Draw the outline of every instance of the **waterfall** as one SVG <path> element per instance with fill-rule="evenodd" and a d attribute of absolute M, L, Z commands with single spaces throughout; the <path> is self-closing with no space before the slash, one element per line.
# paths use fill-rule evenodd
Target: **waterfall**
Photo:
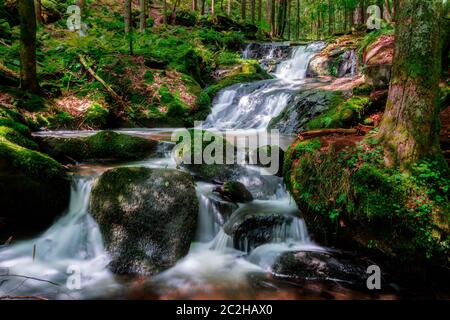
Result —
<path fill-rule="evenodd" d="M 111 277 L 106 267 L 109 261 L 104 248 L 102 238 L 97 224 L 88 212 L 89 198 L 92 187 L 93 177 L 75 177 L 71 190 L 70 203 L 66 213 L 59 218 L 51 227 L 36 239 L 20 242 L 0 250 L 0 268 L 8 270 L 7 274 L 24 275 L 58 283 L 58 288 L 52 288 L 48 294 L 52 295 L 56 298 L 64 298 L 73 297 L 77 292 L 69 292 L 65 286 L 68 276 L 75 270 L 79 270 L 83 277 L 83 283 L 95 288 L 96 285 L 112 285 Z M 42 294 L 41 287 L 42 283 L 29 278 L 25 284 L 14 290 L 14 294 L 21 292 L 29 294 L 35 290 Z M 0 287 L 0 295 L 13 289 L 25 279 L 10 277 L 6 285 Z"/>
<path fill-rule="evenodd" d="M 247 129 L 265 129 L 268 125 L 271 119 L 280 114 L 288 104 L 290 100 L 302 84 L 302 80 L 306 77 L 306 73 L 309 62 L 316 53 L 324 47 L 324 42 L 318 42 L 305 46 L 300 46 L 295 48 L 292 53 L 290 58 L 284 61 L 279 64 L 274 75 L 275 79 L 235 85 L 221 90 L 213 102 L 213 107 L 211 113 L 204 122 L 203 126 L 206 128 L 214 128 L 220 130 Z M 268 56 L 273 55 L 273 51 L 269 49 Z M 249 56 L 247 48 L 243 54 Z"/>

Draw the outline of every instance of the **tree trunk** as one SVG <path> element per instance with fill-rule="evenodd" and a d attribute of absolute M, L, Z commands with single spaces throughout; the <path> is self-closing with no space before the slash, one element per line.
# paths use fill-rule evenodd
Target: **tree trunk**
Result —
<path fill-rule="evenodd" d="M 380 129 L 380 136 L 385 147 L 386 157 L 386 164 L 390 166 L 399 164 L 402 169 L 407 169 L 415 162 L 425 157 L 434 155 L 440 151 L 438 132 L 439 108 L 438 99 L 438 89 L 441 67 L 441 44 L 440 40 L 442 7 L 442 1 L 404 0 L 399 0 L 399 5 L 402 9 L 397 12 L 396 43 L 388 100 Z"/>
<path fill-rule="evenodd" d="M 258 23 L 261 24 L 262 20 L 262 0 L 258 0 Z"/>
<path fill-rule="evenodd" d="M 35 6 L 33 0 L 18 0 L 18 8 L 20 23 L 20 53 L 21 71 L 20 75 L 21 79 L 21 87 L 25 90 L 29 90 L 33 92 L 40 93 L 40 88 L 37 80 L 36 61 L 36 23 Z"/>
<path fill-rule="evenodd" d="M 246 20 L 246 7 L 247 5 L 246 0 L 241 0 L 241 20 L 245 22 Z"/>
<path fill-rule="evenodd" d="M 131 0 L 125 0 L 124 6 L 124 14 L 125 32 L 128 33 L 129 33 L 131 29 Z"/>
<path fill-rule="evenodd" d="M 145 30 L 146 24 L 146 0 L 139 0 L 140 10 L 140 26 L 139 30 L 142 34 Z"/>
<path fill-rule="evenodd" d="M 37 23 L 41 24 L 43 23 L 42 10 L 41 0 L 35 0 L 34 2 L 36 15 L 36 19 Z"/>
<path fill-rule="evenodd" d="M 275 9 L 276 11 L 275 4 L 275 0 L 271 0 L 271 7 L 270 18 L 271 32 L 271 36 L 275 36 L 276 32 L 275 23 Z"/>
<path fill-rule="evenodd" d="M 192 11 L 196 12 L 197 10 L 197 0 L 192 0 Z"/>
<path fill-rule="evenodd" d="M 255 24 L 256 15 L 255 6 L 255 0 L 251 0 L 251 23 L 254 24 Z"/>
<path fill-rule="evenodd" d="M 233 0 L 228 0 L 227 9 L 227 15 L 230 16 L 231 12 L 231 1 Z"/>
<path fill-rule="evenodd" d="M 214 16 L 215 14 L 215 0 L 211 0 L 211 15 Z"/>
<path fill-rule="evenodd" d="M 297 8 L 296 25 L 296 38 L 297 40 L 300 39 L 300 0 L 297 0 Z"/>

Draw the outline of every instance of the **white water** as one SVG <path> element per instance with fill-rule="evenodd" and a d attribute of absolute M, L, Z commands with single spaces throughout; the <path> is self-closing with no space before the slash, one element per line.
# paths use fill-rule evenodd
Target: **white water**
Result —
<path fill-rule="evenodd" d="M 239 178 L 252 193 L 256 200 L 247 204 L 240 204 L 228 220 L 229 225 L 249 215 L 276 215 L 286 217 L 286 221 L 270 229 L 271 243 L 254 248 L 250 240 L 243 238 L 243 251 L 235 249 L 232 237 L 225 232 L 223 225 L 225 220 L 211 199 L 213 185 L 201 182 L 197 183 L 197 194 L 200 204 L 196 241 L 192 244 L 189 254 L 170 269 L 154 277 L 153 282 L 164 294 L 173 289 L 202 290 L 211 285 L 218 285 L 229 288 L 250 285 L 250 275 L 266 276 L 277 256 L 287 250 L 306 248 L 320 249 L 310 241 L 304 221 L 298 215 L 298 210 L 294 202 L 284 188 L 281 178 L 261 176 L 258 171 L 248 167 L 248 172 Z M 98 227 L 88 211 L 89 196 L 94 176 L 108 168 L 102 167 L 80 167 L 81 177 L 75 177 L 69 207 L 66 213 L 39 237 L 0 249 L 0 281 L 7 279 L 0 287 L 0 295 L 32 294 L 52 298 L 63 299 L 101 297 L 118 294 L 122 288 L 107 269 L 108 259 Z M 321 46 L 315 46 L 296 48 L 291 58 L 279 66 L 275 75 L 278 79 L 242 85 L 237 85 L 222 91 L 215 102 L 212 113 L 205 122 L 209 127 L 221 130 L 230 129 L 265 129 L 271 118 L 282 112 L 295 88 L 292 83 L 304 78 L 307 64 L 312 56 Z M 129 166 L 175 167 L 175 163 L 168 152 L 163 148 L 160 159 L 152 159 L 125 164 Z M 81 271 L 81 290 L 70 290 L 66 285 L 72 266 Z M 126 133 L 145 135 L 153 130 L 131 130 Z M 41 280 L 26 279 L 19 276 L 35 277 Z M 71 132 L 63 132 L 64 136 L 70 136 Z M 37 251 L 33 259 L 33 246 Z M 53 281 L 54 285 L 40 280 Z"/>
<path fill-rule="evenodd" d="M 227 88 L 219 92 L 215 100 L 211 113 L 204 122 L 203 126 L 207 128 L 214 128 L 220 130 L 251 129 L 265 129 L 268 125 L 271 119 L 277 116 L 284 110 L 293 94 L 298 90 L 306 76 L 307 68 L 312 57 L 325 46 L 321 41 L 307 46 L 300 46 L 295 48 L 292 53 L 290 58 L 280 63 L 273 75 L 275 79 L 235 85 Z M 269 51 L 270 56 L 274 51 Z"/>

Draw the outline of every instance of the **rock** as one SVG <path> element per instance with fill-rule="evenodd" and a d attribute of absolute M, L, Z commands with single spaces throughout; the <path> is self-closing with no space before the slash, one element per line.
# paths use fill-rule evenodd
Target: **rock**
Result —
<path fill-rule="evenodd" d="M 280 235 L 281 230 L 287 231 L 284 227 L 292 223 L 294 218 L 275 213 L 273 214 L 251 214 L 244 216 L 239 219 L 233 218 L 228 221 L 225 225 L 225 232 L 231 236 L 233 240 L 233 247 L 244 252 L 249 252 L 258 246 L 275 241 L 277 237 L 283 236 L 286 241 L 287 234 Z M 276 232 L 280 229 L 280 233 Z"/>
<path fill-rule="evenodd" d="M 155 152 L 158 144 L 157 141 L 109 131 L 101 131 L 90 137 L 64 138 L 44 137 L 41 145 L 43 150 L 54 158 L 63 161 L 70 159 L 78 161 L 97 160 L 131 160 L 144 158 Z"/>
<path fill-rule="evenodd" d="M 135 274 L 148 275 L 160 272 L 174 265 L 178 259 L 186 255 L 195 234 L 199 206 L 193 179 L 186 173 L 174 170 L 139 168 L 118 168 L 107 171 L 96 181 L 92 191 L 90 203 L 91 213 L 99 225 L 108 251 L 112 259 L 109 267 L 115 274 Z"/>
<path fill-rule="evenodd" d="M 363 72 L 366 78 L 367 83 L 375 87 L 384 87 L 389 85 L 390 80 L 392 63 L 395 46 L 395 40 L 394 36 L 384 35 L 379 37 L 376 41 L 365 48 L 363 55 L 363 61 L 364 65 Z"/>
<path fill-rule="evenodd" d="M 352 283 L 360 286 L 365 287 L 368 275 L 366 272 L 368 266 L 372 264 L 370 261 L 336 252 L 293 251 L 289 251 L 281 254 L 273 265 L 272 270 L 276 275 L 280 275 L 298 279 L 313 279 L 328 280 L 335 279 Z"/>
<path fill-rule="evenodd" d="M 49 226 L 57 216 L 67 208 L 70 196 L 70 182 L 66 175 L 66 169 L 53 159 L 39 152 L 27 149 L 0 137 L 0 202 L 2 207 L 0 211 L 0 236 L 14 236 L 20 232 L 40 232 Z"/>
<path fill-rule="evenodd" d="M 234 202 L 242 203 L 249 202 L 253 201 L 253 196 L 241 182 L 235 181 L 227 181 L 220 187 L 215 189 L 215 191 L 222 195 L 225 199 Z"/>
<path fill-rule="evenodd" d="M 221 181 L 231 180 L 239 176 L 243 169 L 242 167 L 236 164 L 236 151 L 235 146 L 228 142 L 220 135 L 207 131 L 195 130 L 191 129 L 183 135 L 182 141 L 176 145 L 174 154 L 177 164 L 184 167 L 203 180 L 210 181 L 216 180 Z"/>
<path fill-rule="evenodd" d="M 340 92 L 330 91 L 326 91 L 318 89 L 314 89 L 300 92 L 288 106 L 284 110 L 280 115 L 272 119 L 269 125 L 269 129 L 277 129 L 283 134 L 291 134 L 300 132 L 306 130 L 306 125 L 309 121 L 325 111 L 331 109 L 337 102 L 342 101 L 341 94 Z"/>

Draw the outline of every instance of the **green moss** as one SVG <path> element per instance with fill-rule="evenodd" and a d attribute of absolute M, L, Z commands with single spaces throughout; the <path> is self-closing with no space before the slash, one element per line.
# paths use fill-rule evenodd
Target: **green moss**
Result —
<path fill-rule="evenodd" d="M 20 133 L 9 127 L 4 126 L 0 126 L 0 136 L 11 142 L 28 149 L 36 150 L 38 149 L 38 145 L 33 141 L 26 136 Z"/>
<path fill-rule="evenodd" d="M 300 208 L 311 222 L 309 225 L 314 233 L 323 234 L 325 239 L 352 243 L 360 249 L 377 255 L 382 254 L 395 264 L 407 263 L 429 263 L 443 265 L 447 264 L 450 245 L 450 205 L 448 193 L 450 189 L 450 177 L 448 167 L 438 160 L 423 160 L 415 165 L 410 173 L 401 172 L 399 168 L 386 168 L 383 159 L 384 155 L 383 148 L 378 145 L 376 139 L 366 139 L 355 147 L 348 147 L 336 152 L 332 143 L 325 151 L 316 151 L 321 142 L 302 141 L 291 146 L 285 157 L 284 170 L 286 182 Z"/>
<path fill-rule="evenodd" d="M 108 109 L 104 107 L 100 104 L 96 102 L 95 102 L 87 109 L 84 117 L 84 121 L 83 122 L 87 125 L 91 127 L 97 128 L 100 127 L 105 127 L 107 123 L 108 119 L 109 113 Z"/>
<path fill-rule="evenodd" d="M 65 171 L 63 167 L 57 162 L 48 156 L 36 151 L 31 150 L 7 140 L 4 137 L 0 136 L 0 158 L 5 159 L 14 167 L 28 173 L 32 176 L 39 177 L 46 179 L 50 179 L 63 176 Z"/>
<path fill-rule="evenodd" d="M 92 136 L 83 138 L 46 138 L 45 141 L 48 145 L 47 149 L 48 153 L 56 158 L 63 158 L 67 156 L 73 159 L 80 161 L 94 159 L 104 159 L 123 160 L 138 159 L 149 155 L 155 151 L 157 142 L 152 140 L 142 138 L 108 131 L 102 131 Z"/>
<path fill-rule="evenodd" d="M 339 98 L 334 101 L 329 109 L 317 117 L 308 122 L 306 126 L 309 130 L 325 128 L 340 128 L 351 125 L 359 121 L 361 121 L 365 111 L 370 107 L 371 102 L 368 97 L 355 96 L 343 102 L 338 104 Z"/>

